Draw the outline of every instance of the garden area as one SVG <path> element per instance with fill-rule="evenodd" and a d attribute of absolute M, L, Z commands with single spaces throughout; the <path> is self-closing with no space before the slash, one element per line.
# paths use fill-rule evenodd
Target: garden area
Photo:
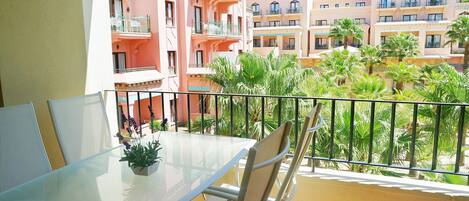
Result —
<path fill-rule="evenodd" d="M 467 72 L 467 65 L 469 48 L 469 17 L 461 17 L 458 21 L 454 22 L 447 33 L 449 39 L 448 44 L 461 42 L 466 46 L 464 72 L 459 72 L 452 66 L 446 63 L 418 66 L 404 62 L 405 58 L 418 56 L 418 42 L 415 36 L 404 33 L 393 35 L 381 46 L 362 45 L 358 54 L 354 54 L 347 50 L 348 41 L 360 40 L 360 30 L 352 19 L 340 20 L 331 30 L 331 37 L 343 39 L 344 49 L 322 55 L 322 60 L 319 66 L 313 69 L 300 68 L 296 55 L 286 55 L 262 57 L 252 53 L 245 53 L 239 56 L 240 68 L 223 58 L 218 58 L 211 63 L 210 67 L 215 73 L 208 78 L 219 86 L 219 92 L 226 94 L 241 94 L 266 95 L 249 97 L 223 96 L 210 99 L 210 108 L 218 107 L 216 116 L 212 114 L 199 119 L 192 123 L 194 130 L 203 128 L 204 132 L 260 139 L 276 128 L 281 122 L 290 121 L 297 123 L 292 134 L 292 151 L 302 119 L 310 111 L 314 104 L 321 103 L 324 125 L 316 135 L 309 155 L 336 160 L 313 160 L 314 166 L 320 167 L 402 177 L 412 177 L 427 180 L 466 185 L 468 177 L 463 174 L 438 174 L 433 171 L 415 171 L 419 169 L 450 171 L 468 173 L 464 152 L 466 148 L 466 136 L 469 123 L 469 111 L 465 104 L 469 103 L 469 80 Z M 398 167 L 412 167 L 406 170 L 349 162 L 351 161 L 379 164 Z M 387 58 L 398 58 L 398 63 L 387 65 L 383 61 Z M 448 103 L 446 104 L 428 104 L 426 103 Z M 341 159 L 350 163 L 340 163 Z"/>

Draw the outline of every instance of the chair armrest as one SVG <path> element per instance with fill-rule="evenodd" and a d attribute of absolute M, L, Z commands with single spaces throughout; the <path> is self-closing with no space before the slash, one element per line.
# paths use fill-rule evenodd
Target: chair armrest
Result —
<path fill-rule="evenodd" d="M 226 199 L 230 201 L 237 201 L 239 196 L 228 193 L 211 189 L 207 189 L 202 192 L 205 194 L 211 195 L 222 198 Z"/>
<path fill-rule="evenodd" d="M 206 189 L 208 189 L 216 191 L 218 191 L 231 194 L 237 196 L 239 195 L 239 190 L 236 190 L 222 187 L 216 186 L 211 186 Z"/>

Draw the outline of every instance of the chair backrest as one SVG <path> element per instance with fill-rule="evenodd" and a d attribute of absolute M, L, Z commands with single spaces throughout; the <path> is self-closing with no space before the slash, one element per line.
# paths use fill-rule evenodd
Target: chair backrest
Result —
<path fill-rule="evenodd" d="M 300 137 L 299 137 L 295 152 L 286 175 L 277 195 L 276 201 L 292 200 L 293 196 L 292 189 L 295 184 L 295 178 L 302 161 L 306 153 L 311 142 L 313 137 L 322 125 L 322 120 L 320 120 L 321 103 L 317 103 L 317 104 L 313 109 L 310 114 L 307 115 L 304 122 Z"/>
<path fill-rule="evenodd" d="M 268 199 L 269 195 L 278 173 L 281 163 L 281 161 L 287 153 L 289 148 L 289 136 L 292 125 L 290 121 L 283 124 L 271 134 L 254 145 L 249 151 L 248 157 L 240 189 L 238 200 L 241 201 L 264 201 Z"/>
<path fill-rule="evenodd" d="M 87 158 L 109 149 L 112 148 L 110 129 L 101 93 L 97 93 L 89 95 L 58 100 L 49 100 L 49 107 L 57 136 L 64 156 L 65 162 L 68 164 Z"/>
<path fill-rule="evenodd" d="M 34 178 L 47 173 L 51 171 L 51 167 L 46 154 L 36 119 L 35 112 L 32 104 L 26 104 L 10 107 L 0 108 L 0 192 L 1 192 L 30 180 Z"/>

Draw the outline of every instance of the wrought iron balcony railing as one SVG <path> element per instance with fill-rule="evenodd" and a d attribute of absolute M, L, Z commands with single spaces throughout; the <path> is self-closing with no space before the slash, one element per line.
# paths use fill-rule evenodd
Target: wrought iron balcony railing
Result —
<path fill-rule="evenodd" d="M 357 170 L 361 167 L 387 168 L 419 172 L 439 173 L 453 175 L 469 176 L 469 172 L 461 166 L 464 157 L 465 137 L 469 123 L 467 119 L 469 103 L 450 103 L 432 102 L 335 98 L 291 96 L 182 92 L 140 91 L 107 91 L 115 94 L 118 107 L 128 109 L 119 115 L 125 117 L 130 114 L 128 98 L 130 93 L 139 98 L 134 103 L 135 118 L 138 116 L 138 126 L 142 126 L 143 111 L 151 121 L 155 120 L 155 115 L 147 115 L 155 113 L 162 114 L 157 116 L 165 116 L 165 111 L 170 113 L 174 120 L 174 130 L 186 129 L 190 133 L 234 136 L 261 139 L 269 134 L 270 128 L 278 126 L 287 120 L 294 123 L 293 132 L 290 137 L 292 142 L 292 150 L 295 149 L 305 112 L 319 103 L 323 104 L 321 113 L 324 120 L 324 125 L 321 130 L 313 135 L 311 146 L 305 158 L 309 160 L 313 168 L 317 165 L 316 161 L 321 161 L 330 165 L 324 167 L 338 167 L 342 164 L 352 166 Z M 156 96 L 169 98 L 175 100 L 184 99 L 186 104 L 180 105 L 181 101 L 172 101 L 171 110 L 165 110 L 164 101 L 155 106 L 151 98 Z M 139 97 L 149 97 L 149 101 L 141 101 Z M 128 118 L 120 118 L 119 125 L 124 125 L 123 120 Z M 191 102 L 196 100 L 196 108 Z M 181 117 L 177 115 L 184 114 L 188 116 Z"/>
<path fill-rule="evenodd" d="M 111 28 L 113 32 L 134 33 L 149 33 L 151 32 L 150 25 L 150 18 L 149 16 L 145 16 L 129 17 L 117 16 L 119 17 L 112 17 L 111 20 Z"/>
<path fill-rule="evenodd" d="M 427 0 L 426 5 L 427 6 L 438 6 L 445 5 L 447 4 L 446 0 Z"/>
<path fill-rule="evenodd" d="M 378 4 L 378 8 L 383 8 L 381 9 L 390 8 L 396 8 L 396 3 L 393 1 L 389 3 L 384 3 Z"/>
<path fill-rule="evenodd" d="M 422 6 L 420 2 L 418 1 L 404 1 L 406 2 L 402 2 L 401 7 L 418 7 Z"/>
<path fill-rule="evenodd" d="M 267 9 L 267 12 L 266 10 L 267 15 L 277 15 L 282 14 L 282 9 L 280 8 L 276 9 Z"/>
<path fill-rule="evenodd" d="M 302 8 L 301 7 L 298 7 L 294 8 L 288 8 L 286 13 L 289 14 L 303 13 L 302 12 Z"/>

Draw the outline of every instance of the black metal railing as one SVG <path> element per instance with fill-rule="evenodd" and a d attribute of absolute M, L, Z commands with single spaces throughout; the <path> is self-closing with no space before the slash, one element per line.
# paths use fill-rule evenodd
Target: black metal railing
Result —
<path fill-rule="evenodd" d="M 405 1 L 401 3 L 401 7 L 417 7 L 421 6 L 421 3 L 418 1 Z"/>
<path fill-rule="evenodd" d="M 300 13 L 302 12 L 302 8 L 300 7 L 294 7 L 292 8 L 288 8 L 286 13 L 289 14 L 293 14 Z"/>
<path fill-rule="evenodd" d="M 295 44 L 288 44 L 283 46 L 283 50 L 295 50 Z"/>
<path fill-rule="evenodd" d="M 284 27 L 297 26 L 301 26 L 300 22 L 299 21 L 295 21 L 293 24 L 293 22 L 289 22 L 285 23 L 286 22 L 268 23 L 270 22 L 256 24 L 254 27 L 256 28 L 267 27 Z"/>
<path fill-rule="evenodd" d="M 328 44 L 315 44 L 315 49 L 317 50 L 321 50 L 328 49 Z"/>
<path fill-rule="evenodd" d="M 426 5 L 429 6 L 439 6 L 448 4 L 446 2 L 446 0 L 427 0 Z"/>
<path fill-rule="evenodd" d="M 276 9 L 267 9 L 266 11 L 267 15 L 277 15 L 282 14 L 282 9 L 280 8 Z"/>
<path fill-rule="evenodd" d="M 258 10 L 260 11 L 253 11 L 253 16 L 258 16 L 262 15 L 262 11 Z"/>
<path fill-rule="evenodd" d="M 160 105 L 154 105 L 152 99 L 167 100 L 172 98 L 171 110 L 166 109 L 166 115 L 169 111 L 173 117 L 175 131 L 185 130 L 190 133 L 195 133 L 255 138 L 260 139 L 269 134 L 269 128 L 274 128 L 286 121 L 291 121 L 295 124 L 291 135 L 292 141 L 292 151 L 295 148 L 301 127 L 303 115 L 315 105 L 319 103 L 323 105 L 321 113 L 324 119 L 324 127 L 314 135 L 309 152 L 305 158 L 310 160 L 311 167 L 317 166 L 318 161 L 322 161 L 324 167 L 338 167 L 338 165 L 324 165 L 325 163 L 342 164 L 357 167 L 387 168 L 421 172 L 469 176 L 469 172 L 462 168 L 461 164 L 464 159 L 465 139 L 469 122 L 466 117 L 469 113 L 469 104 L 465 103 L 420 102 L 412 101 L 382 100 L 289 96 L 183 92 L 141 91 L 106 91 L 115 94 L 118 108 L 127 108 L 127 114 L 122 110 L 118 117 L 129 115 L 129 93 L 136 94 L 137 99 L 133 104 L 134 109 L 141 135 L 142 122 L 153 122 L 156 116 L 165 117 L 164 101 L 159 101 Z M 253 130 L 261 130 L 256 136 L 250 135 Z M 143 101 L 139 98 L 145 96 L 148 100 Z M 360 171 L 360 168 L 352 168 L 349 170 Z M 192 101 L 197 101 L 195 110 Z M 121 117 L 118 125 L 123 126 Z M 447 150 L 451 150 L 452 154 L 446 154 Z M 454 143 L 446 144 L 448 139 Z M 426 152 L 422 147 L 427 147 Z M 194 121 L 195 116 L 198 121 Z M 146 120 L 142 118 L 151 118 Z"/>
<path fill-rule="evenodd" d="M 396 8 L 396 3 L 393 1 L 389 3 L 382 3 L 378 4 L 378 8 Z"/>

